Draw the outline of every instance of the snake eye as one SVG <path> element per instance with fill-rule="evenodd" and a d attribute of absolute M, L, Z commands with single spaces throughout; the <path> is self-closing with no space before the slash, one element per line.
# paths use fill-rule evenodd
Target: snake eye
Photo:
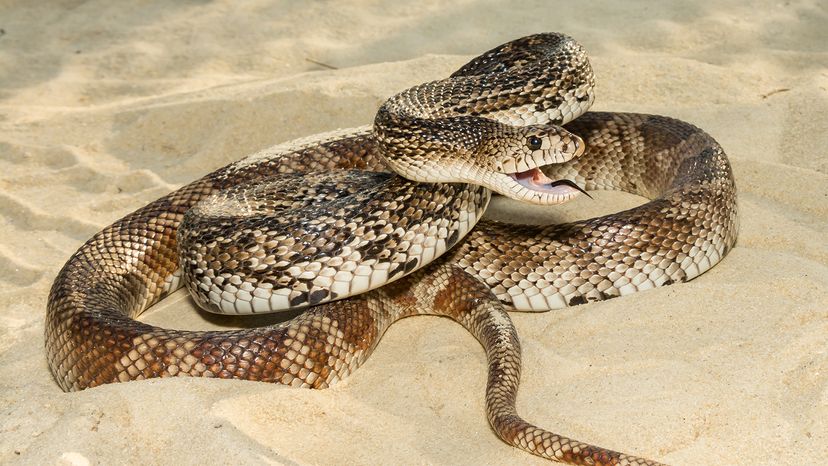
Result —
<path fill-rule="evenodd" d="M 527 139 L 527 145 L 529 149 L 534 150 L 539 150 L 541 147 L 542 143 L 540 139 L 536 136 L 529 136 Z"/>

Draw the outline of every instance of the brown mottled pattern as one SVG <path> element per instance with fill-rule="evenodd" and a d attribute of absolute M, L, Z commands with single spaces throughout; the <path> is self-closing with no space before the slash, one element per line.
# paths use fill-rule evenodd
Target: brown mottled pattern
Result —
<path fill-rule="evenodd" d="M 528 36 L 493 49 L 474 59 L 448 78 L 412 87 L 388 99 L 377 112 L 374 123 L 374 133 L 382 153 L 389 154 L 385 160 L 393 171 L 411 180 L 425 182 L 467 182 L 483 186 L 501 194 L 526 202 L 538 204 L 557 204 L 570 200 L 534 190 L 524 190 L 507 174 L 525 171 L 538 166 L 563 162 L 579 155 L 584 150 L 582 141 L 560 126 L 585 112 L 594 101 L 594 77 L 585 51 L 579 43 L 566 35 L 550 33 Z M 547 142 L 539 147 L 527 146 L 526 142 L 531 136 Z"/>
<path fill-rule="evenodd" d="M 488 363 L 488 377 L 485 396 L 487 416 L 495 432 L 507 443 L 542 457 L 575 464 L 612 465 L 655 465 L 659 463 L 590 445 L 553 433 L 527 422 L 517 413 L 515 405 L 521 370 L 521 352 L 518 336 L 504 306 L 495 299 L 487 287 L 453 264 L 436 264 L 399 282 L 375 291 L 378 301 L 390 308 L 397 307 L 396 317 L 402 317 L 415 314 L 446 316 L 459 323 L 477 338 L 485 350 Z"/>
<path fill-rule="evenodd" d="M 239 365 L 229 342 L 235 338 L 244 340 L 244 335 L 231 332 L 181 332 L 155 328 L 132 319 L 174 289 L 167 285 L 169 278 L 180 271 L 176 233 L 185 213 L 199 201 L 232 185 L 266 177 L 278 173 L 290 173 L 298 170 L 369 168 L 375 158 L 363 149 L 371 143 L 358 135 L 328 144 L 323 142 L 308 149 L 283 155 L 278 159 L 240 168 L 235 164 L 221 169 L 156 201 L 118 221 L 94 236 L 73 255 L 55 279 L 49 298 L 46 327 L 46 350 L 50 367 L 63 390 L 75 390 L 121 380 L 174 375 L 195 375 L 242 378 L 240 370 L 261 356 L 257 354 Z M 184 367 L 174 355 L 182 350 L 171 346 L 197 340 L 199 345 L 187 344 L 187 352 L 197 360 L 188 357 Z M 350 154 L 365 156 L 355 161 Z M 348 146 L 347 154 L 339 148 Z"/>
<path fill-rule="evenodd" d="M 313 305 L 361 293 L 402 277 L 428 263 L 451 247 L 472 228 L 487 206 L 489 191 L 481 187 L 467 184 L 421 184 L 387 173 L 337 171 L 305 174 L 281 174 L 275 179 L 258 180 L 254 185 L 243 184 L 218 193 L 202 201 L 185 215 L 178 237 L 181 247 L 184 282 L 200 306 L 213 312 L 249 314 Z"/>
<path fill-rule="evenodd" d="M 689 280 L 709 269 L 725 255 L 735 243 L 738 230 L 735 186 L 730 166 L 722 149 L 710 136 L 690 124 L 666 117 L 649 115 L 589 112 L 565 126 L 587 143 L 584 155 L 567 163 L 545 167 L 550 177 L 572 179 L 591 189 L 621 190 L 652 198 L 650 202 L 627 211 L 573 223 L 544 226 L 513 225 L 483 220 L 448 259 L 483 281 L 508 308 L 526 311 L 541 311 L 606 299 L 656 287 Z"/>
<path fill-rule="evenodd" d="M 367 358 L 388 326 L 401 317 L 419 314 L 445 315 L 462 324 L 481 341 L 490 364 L 485 407 L 493 429 L 505 442 L 543 457 L 578 464 L 658 464 L 575 441 L 528 424 L 514 410 L 520 374 L 520 346 L 506 309 L 541 310 L 582 303 L 692 279 L 719 261 L 735 243 L 737 231 L 736 196 L 732 174 L 724 153 L 714 140 L 694 126 L 665 117 L 614 113 L 587 113 L 565 127 L 587 145 L 583 155 L 566 163 L 544 167 L 550 177 L 572 179 L 589 189 L 619 189 L 653 199 L 637 208 L 594 219 L 554 226 L 519 226 L 483 221 L 463 240 L 463 221 L 474 224 L 489 197 L 486 189 L 454 184 L 419 185 L 386 174 L 343 172 L 347 170 L 385 171 L 385 166 L 370 128 L 342 131 L 273 147 L 223 168 L 152 203 L 109 226 L 82 245 L 57 275 L 49 296 L 45 327 L 46 352 L 50 369 L 62 390 L 78 390 L 102 384 L 153 377 L 192 376 L 246 379 L 317 388 L 327 387 L 353 371 Z M 280 325 L 234 331 L 194 332 L 159 328 L 134 320 L 142 312 L 185 281 L 201 306 L 208 307 L 213 284 L 232 298 L 253 300 L 259 283 L 274 283 L 274 277 L 254 274 L 263 263 L 286 272 L 293 266 L 306 268 L 288 285 L 300 305 L 315 303 L 312 286 L 324 287 L 323 265 L 342 248 L 371 234 L 386 248 L 409 247 L 423 225 L 443 222 L 446 247 L 460 243 L 435 263 L 384 287 L 354 298 L 321 304 Z M 485 54 L 463 69 L 499 69 L 496 60 L 538 39 L 521 39 Z M 311 212 L 298 237 L 291 238 L 285 217 L 297 215 L 296 210 Z M 240 229 L 229 229 L 226 209 L 239 207 Z M 373 265 L 394 256 L 379 249 L 364 256 Z M 261 215 L 270 216 L 273 222 L 246 224 Z M 280 267 L 277 250 L 292 258 Z M 389 234 L 402 224 L 414 230 Z M 179 239 L 193 246 L 180 253 Z M 229 237 L 225 249 L 211 249 Z M 332 287 L 324 299 L 336 299 Z M 358 222 L 350 222 L 353 214 L 363 215 Z M 215 235 L 194 235 L 200 229 Z M 242 234 L 252 242 L 237 242 Z M 321 208 L 323 199 L 334 207 Z M 517 52 L 515 62 L 527 59 Z M 285 197 L 291 189 L 300 196 Z M 372 206 L 360 214 L 358 206 Z"/>

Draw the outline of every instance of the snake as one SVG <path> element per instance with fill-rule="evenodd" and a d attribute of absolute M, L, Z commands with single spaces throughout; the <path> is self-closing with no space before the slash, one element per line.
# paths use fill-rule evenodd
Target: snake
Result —
<path fill-rule="evenodd" d="M 367 359 L 388 327 L 403 317 L 440 314 L 461 324 L 481 342 L 487 357 L 486 415 L 494 433 L 509 445 L 546 458 L 573 464 L 654 464 L 658 462 L 584 443 L 533 425 L 521 417 L 515 407 L 521 368 L 520 343 L 508 311 L 544 311 L 598 301 L 691 280 L 717 264 L 735 244 L 739 226 L 733 173 L 723 149 L 711 136 L 689 123 L 659 115 L 588 111 L 594 100 L 595 79 L 584 47 L 564 33 L 540 33 L 511 41 L 476 57 L 447 78 L 415 86 L 392 97 L 380 106 L 372 125 L 320 134 L 270 147 L 217 170 L 117 220 L 85 242 L 58 273 L 49 294 L 45 322 L 45 354 L 54 379 L 64 392 L 152 377 L 193 376 L 264 381 L 297 387 L 326 388 L 347 376 Z M 626 191 L 649 199 L 635 208 L 595 218 L 557 225 L 516 225 L 482 218 L 493 194 L 533 204 L 557 205 L 594 190 Z M 194 331 L 159 328 L 136 319 L 143 311 L 184 285 L 198 306 L 216 314 L 250 314 L 299 309 L 298 315 L 277 324 L 238 330 Z"/>

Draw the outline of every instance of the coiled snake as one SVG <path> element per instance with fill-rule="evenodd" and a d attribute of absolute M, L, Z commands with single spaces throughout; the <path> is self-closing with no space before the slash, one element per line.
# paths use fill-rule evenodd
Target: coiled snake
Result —
<path fill-rule="evenodd" d="M 566 438 L 526 423 L 514 409 L 520 373 L 520 345 L 506 310 L 542 311 L 613 297 L 694 278 L 716 264 L 734 244 L 737 232 L 736 193 L 730 166 L 720 146 L 704 132 L 684 122 L 653 115 L 585 112 L 593 101 L 593 75 L 584 50 L 574 40 L 559 34 L 540 34 L 512 41 L 477 57 L 447 79 L 416 86 L 389 99 L 378 111 L 374 126 L 336 132 L 273 147 L 218 170 L 138 210 L 99 232 L 76 252 L 59 273 L 50 292 L 45 328 L 46 354 L 53 375 L 63 390 L 77 390 L 112 382 L 171 376 L 198 376 L 257 380 L 315 388 L 327 387 L 351 372 L 367 358 L 388 326 L 402 317 L 420 314 L 446 315 L 466 327 L 484 346 L 489 364 L 485 406 L 491 426 L 504 441 L 539 456 L 579 464 L 656 464 Z M 547 226 L 509 225 L 481 219 L 491 191 L 536 204 L 557 204 L 578 195 L 581 190 L 623 190 L 650 198 L 650 202 L 627 211 L 570 224 Z M 298 317 L 279 325 L 233 331 L 198 332 L 163 329 L 140 322 L 134 318 L 184 282 L 199 305 L 215 313 L 256 313 L 312 305 Z"/>

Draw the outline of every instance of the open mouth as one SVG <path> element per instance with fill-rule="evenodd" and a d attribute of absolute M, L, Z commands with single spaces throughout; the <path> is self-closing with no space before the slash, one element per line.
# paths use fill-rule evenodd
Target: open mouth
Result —
<path fill-rule="evenodd" d="M 507 174 L 513 179 L 521 185 L 533 191 L 558 196 L 567 196 L 575 194 L 575 191 L 586 195 L 591 198 L 587 192 L 572 181 L 567 179 L 553 180 L 548 177 L 542 172 L 540 168 L 536 167 L 525 171 Z"/>

